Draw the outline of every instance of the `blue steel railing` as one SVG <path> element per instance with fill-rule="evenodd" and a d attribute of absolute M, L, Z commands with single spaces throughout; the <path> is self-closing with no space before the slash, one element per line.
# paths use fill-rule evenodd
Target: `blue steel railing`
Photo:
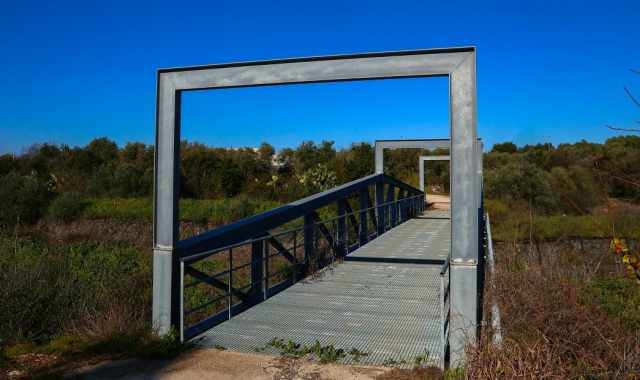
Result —
<path fill-rule="evenodd" d="M 445 368 L 446 355 L 449 344 L 449 334 L 450 336 L 449 324 L 451 311 L 450 294 L 450 279 L 449 260 L 445 260 L 441 268 L 440 276 L 441 278 L 440 297 L 441 313 L 441 325 L 440 329 L 441 343 L 440 368 L 443 369 Z"/>
<path fill-rule="evenodd" d="M 362 245 L 422 212 L 426 206 L 423 192 L 383 174 L 377 174 L 360 179 L 335 188 L 217 229 L 191 239 L 184 241 L 180 260 L 180 337 L 182 341 L 188 340 L 283 290 L 300 280 L 335 261 L 341 259 Z M 334 204 L 333 215 L 321 219 L 319 209 Z"/>

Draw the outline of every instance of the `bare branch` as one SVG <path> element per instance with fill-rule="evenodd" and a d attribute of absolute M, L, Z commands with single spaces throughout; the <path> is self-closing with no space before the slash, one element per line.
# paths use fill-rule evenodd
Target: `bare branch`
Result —
<path fill-rule="evenodd" d="M 640 132 L 640 128 L 622 128 L 614 127 L 610 125 L 604 125 L 608 128 L 612 130 L 622 131 L 639 132 Z"/>
<path fill-rule="evenodd" d="M 640 107 L 640 101 L 639 101 L 636 99 L 628 88 L 628 87 L 625 86 L 624 89 L 627 95 L 632 101 L 634 103 L 639 107 Z"/>

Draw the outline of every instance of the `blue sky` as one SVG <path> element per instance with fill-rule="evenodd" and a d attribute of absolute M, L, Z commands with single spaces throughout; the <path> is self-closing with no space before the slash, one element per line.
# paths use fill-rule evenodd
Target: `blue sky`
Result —
<path fill-rule="evenodd" d="M 362 1 L 286 2 L 282 1 L 130 2 L 5 2 L 0 10 L 0 152 L 19 152 L 31 143 L 46 142 L 82 145 L 99 136 L 106 136 L 121 144 L 131 141 L 154 142 L 155 69 L 165 67 L 304 56 L 470 45 L 478 47 L 478 82 L 479 134 L 490 144 L 510 139 L 519 144 L 542 142 L 602 141 L 616 134 L 603 126 L 633 127 L 640 113 L 624 95 L 623 86 L 628 85 L 640 95 L 640 77 L 628 70 L 640 67 L 640 1 L 620 1 L 476 2 L 444 2 Z M 447 81 L 442 78 L 430 78 L 238 89 L 188 93 L 184 99 L 183 138 L 218 146 L 254 146 L 265 140 L 279 147 L 298 145 L 303 140 L 335 140 L 338 146 L 381 138 L 428 138 L 448 136 Z"/>

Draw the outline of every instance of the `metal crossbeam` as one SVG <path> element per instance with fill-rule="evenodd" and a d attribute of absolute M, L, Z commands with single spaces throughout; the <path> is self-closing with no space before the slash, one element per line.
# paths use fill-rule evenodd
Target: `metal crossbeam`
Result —
<path fill-rule="evenodd" d="M 232 287 L 228 284 L 204 273 L 194 268 L 189 266 L 185 266 L 185 273 L 192 276 L 198 280 L 214 287 L 222 290 L 227 291 L 231 288 L 231 293 L 239 298 L 244 301 L 248 301 L 250 296 Z"/>
<path fill-rule="evenodd" d="M 268 241 L 272 247 L 273 246 L 277 251 L 277 252 L 287 259 L 290 263 L 295 264 L 299 264 L 297 260 L 294 256 L 289 253 L 289 250 L 284 247 L 280 241 L 279 241 L 274 237 L 269 237 Z"/>
<path fill-rule="evenodd" d="M 340 249 L 336 243 L 327 227 L 321 221 L 320 217 L 318 213 L 314 211 L 311 214 L 318 228 L 334 252 L 338 256 L 344 256 L 344 254 Z"/>

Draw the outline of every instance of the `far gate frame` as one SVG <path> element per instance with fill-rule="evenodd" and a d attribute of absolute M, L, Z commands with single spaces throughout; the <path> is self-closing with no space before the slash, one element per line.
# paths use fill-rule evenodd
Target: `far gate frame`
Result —
<path fill-rule="evenodd" d="M 157 92 L 154 191 L 153 304 L 153 327 L 160 334 L 168 334 L 179 322 L 179 292 L 180 284 L 178 260 L 180 254 L 179 225 L 181 97 L 184 91 L 289 84 L 400 78 L 449 77 L 451 157 L 452 236 L 451 259 L 451 363 L 458 366 L 464 357 L 464 344 L 469 340 L 474 340 L 477 333 L 477 317 L 478 213 L 479 195 L 474 191 L 477 187 L 476 130 L 477 110 L 476 87 L 476 51 L 474 47 L 451 48 L 389 52 L 248 62 L 164 69 L 157 71 Z"/>
<path fill-rule="evenodd" d="M 425 189 L 425 161 L 450 161 L 450 155 L 438 155 L 436 156 L 419 156 L 419 189 L 425 193 L 425 200 L 427 195 Z"/>

